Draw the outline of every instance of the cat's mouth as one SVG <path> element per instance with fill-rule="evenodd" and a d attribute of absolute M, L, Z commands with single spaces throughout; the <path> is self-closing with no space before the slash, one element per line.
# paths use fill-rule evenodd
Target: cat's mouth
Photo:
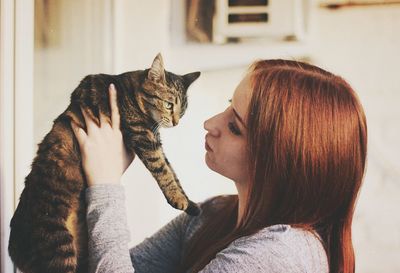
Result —
<path fill-rule="evenodd" d="M 171 122 L 173 121 L 162 121 L 161 123 L 162 127 L 166 128 L 170 128 L 174 126 L 175 125 Z"/>
<path fill-rule="evenodd" d="M 160 122 L 158 122 L 160 126 L 161 127 L 165 128 L 169 128 L 174 126 L 173 123 L 170 119 L 163 117 L 162 116 L 161 120 L 158 121 Z"/>

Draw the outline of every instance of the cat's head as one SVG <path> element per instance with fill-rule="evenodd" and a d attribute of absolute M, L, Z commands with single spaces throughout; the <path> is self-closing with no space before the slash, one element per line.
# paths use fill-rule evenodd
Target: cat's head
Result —
<path fill-rule="evenodd" d="M 142 112 L 149 116 L 158 124 L 162 127 L 171 127 L 177 125 L 180 119 L 186 111 L 187 105 L 187 88 L 200 76 L 200 72 L 189 73 L 182 76 L 174 74 L 165 70 L 161 54 L 158 54 L 155 58 L 150 69 L 146 70 L 147 74 L 142 86 L 142 91 L 136 95 L 136 99 Z"/>

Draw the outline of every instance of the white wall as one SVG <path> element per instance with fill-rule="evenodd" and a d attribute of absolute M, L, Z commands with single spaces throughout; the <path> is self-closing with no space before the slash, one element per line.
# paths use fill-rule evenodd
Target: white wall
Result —
<path fill-rule="evenodd" d="M 164 1 L 154 0 L 150 1 L 128 0 L 114 0 L 115 32 L 115 73 L 139 69 L 147 68 L 158 52 L 164 53 L 168 43 L 169 23 L 168 19 L 169 13 L 169 1 Z"/>
<path fill-rule="evenodd" d="M 57 0 L 53 11 L 58 12 L 51 15 L 53 19 L 48 22 L 49 33 L 54 36 L 53 41 L 49 46 L 44 47 L 36 46 L 35 50 L 34 67 L 34 134 L 35 144 L 39 143 L 50 129 L 54 119 L 67 107 L 72 92 L 86 74 L 109 73 L 113 72 L 113 61 L 110 56 L 113 52 L 112 29 L 111 18 L 113 14 L 112 1 L 108 0 L 89 1 L 71 0 Z"/>

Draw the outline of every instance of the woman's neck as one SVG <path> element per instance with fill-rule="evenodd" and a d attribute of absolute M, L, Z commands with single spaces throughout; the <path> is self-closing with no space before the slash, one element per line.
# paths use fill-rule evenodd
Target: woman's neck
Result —
<path fill-rule="evenodd" d="M 238 214 L 236 226 L 237 227 L 241 221 L 244 214 L 244 212 L 247 196 L 246 198 L 247 192 L 247 183 L 243 183 L 235 182 L 236 187 L 238 192 Z"/>

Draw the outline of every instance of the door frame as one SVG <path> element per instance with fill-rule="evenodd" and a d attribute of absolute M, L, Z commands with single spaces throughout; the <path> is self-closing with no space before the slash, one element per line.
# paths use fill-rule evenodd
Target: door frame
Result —
<path fill-rule="evenodd" d="M 1 30 L 0 49 L 0 172 L 0 224 L 1 228 L 0 247 L 1 253 L 0 272 L 15 272 L 13 264 L 8 254 L 9 223 L 14 212 L 19 196 L 24 184 L 24 177 L 28 174 L 33 154 L 33 72 L 34 50 L 34 0 L 1 0 L 0 13 L 0 26 Z"/>

